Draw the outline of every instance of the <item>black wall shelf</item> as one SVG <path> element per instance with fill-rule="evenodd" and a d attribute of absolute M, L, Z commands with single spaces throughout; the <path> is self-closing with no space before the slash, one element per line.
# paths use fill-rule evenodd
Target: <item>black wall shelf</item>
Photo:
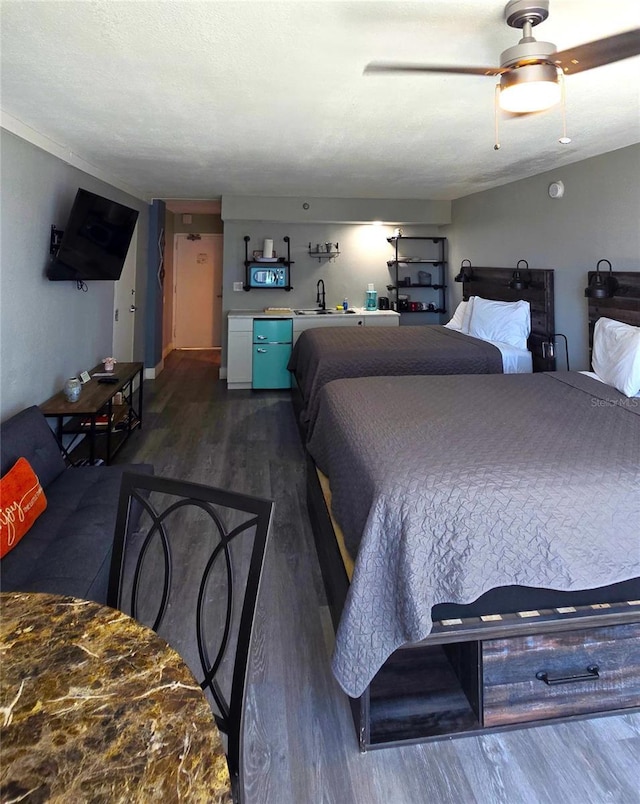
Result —
<path fill-rule="evenodd" d="M 308 243 L 308 255 L 318 259 L 318 263 L 325 259 L 331 260 L 340 254 L 339 243 L 331 243 L 317 244 L 314 248 L 311 242 Z"/>
<path fill-rule="evenodd" d="M 290 240 L 288 236 L 282 237 L 286 245 L 287 254 L 286 258 L 281 257 L 274 260 L 257 258 L 249 259 L 249 243 L 251 239 L 247 234 L 244 238 L 245 248 L 245 281 L 243 287 L 244 291 L 257 290 L 279 290 L 288 292 L 292 290 L 290 268 L 294 263 L 290 257 Z"/>
<path fill-rule="evenodd" d="M 446 313 L 446 286 L 445 282 L 446 256 L 446 237 L 401 236 L 386 238 L 394 248 L 394 258 L 386 262 L 392 276 L 392 281 L 386 288 L 392 294 L 391 307 L 402 314 L 409 313 L 442 315 Z M 433 258 L 426 256 L 410 256 L 406 254 L 407 244 L 412 242 L 421 247 L 430 240 L 437 250 Z M 418 290 L 418 298 L 400 299 L 400 295 L 410 295 L 405 291 Z M 436 277 L 431 277 L 431 272 L 423 272 L 420 267 L 427 265 L 435 269 Z M 435 291 L 435 298 L 429 291 Z M 428 277 L 430 281 L 425 282 Z"/>

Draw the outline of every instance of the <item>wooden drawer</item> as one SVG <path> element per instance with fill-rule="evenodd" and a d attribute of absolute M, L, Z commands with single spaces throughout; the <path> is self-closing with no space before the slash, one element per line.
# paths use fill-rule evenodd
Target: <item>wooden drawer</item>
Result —
<path fill-rule="evenodd" d="M 640 623 L 485 641 L 482 648 L 484 726 L 496 726 L 635 707 L 640 706 Z M 597 671 L 587 669 L 597 667 Z"/>

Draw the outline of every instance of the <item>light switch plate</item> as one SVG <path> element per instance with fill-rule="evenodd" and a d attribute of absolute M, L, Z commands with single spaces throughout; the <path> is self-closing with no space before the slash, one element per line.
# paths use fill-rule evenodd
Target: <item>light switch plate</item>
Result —
<path fill-rule="evenodd" d="M 241 282 L 234 282 L 233 285 L 233 290 L 236 291 L 242 291 L 243 289 L 243 282 L 239 281 Z"/>

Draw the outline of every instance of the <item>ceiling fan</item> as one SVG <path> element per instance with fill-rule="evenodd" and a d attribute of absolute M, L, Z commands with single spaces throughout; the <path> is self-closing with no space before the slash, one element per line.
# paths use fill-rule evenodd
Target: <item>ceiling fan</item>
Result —
<path fill-rule="evenodd" d="M 366 66 L 365 73 L 395 72 L 416 73 L 448 73 L 493 76 L 500 76 L 500 82 L 496 90 L 499 105 L 503 110 L 519 114 L 542 111 L 561 101 L 563 75 L 578 73 L 640 54 L 640 28 L 635 29 L 580 45 L 558 52 L 554 43 L 537 41 L 532 34 L 532 28 L 548 18 L 550 0 L 511 0 L 505 7 L 504 18 L 510 27 L 522 29 L 523 35 L 518 44 L 505 50 L 501 55 L 499 67 L 488 67 L 429 65 L 373 62 Z"/>

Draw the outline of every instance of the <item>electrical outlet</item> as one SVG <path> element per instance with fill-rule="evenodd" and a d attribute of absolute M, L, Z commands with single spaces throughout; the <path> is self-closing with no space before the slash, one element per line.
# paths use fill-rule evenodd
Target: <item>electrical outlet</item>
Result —
<path fill-rule="evenodd" d="M 241 282 L 234 282 L 233 285 L 233 290 L 236 291 L 242 291 L 244 286 L 243 287 L 243 282 L 239 281 Z"/>

